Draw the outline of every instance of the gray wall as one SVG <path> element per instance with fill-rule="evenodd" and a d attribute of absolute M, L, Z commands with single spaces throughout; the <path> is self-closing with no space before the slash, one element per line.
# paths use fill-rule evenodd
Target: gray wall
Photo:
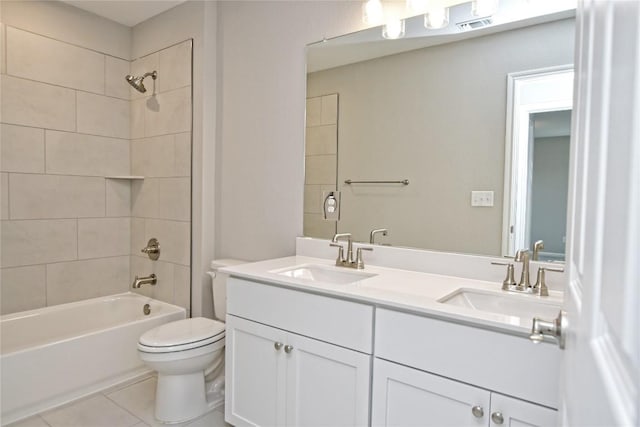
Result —
<path fill-rule="evenodd" d="M 565 254 L 565 243 L 562 238 L 566 236 L 566 221 L 568 186 L 570 139 L 568 135 L 558 137 L 538 138 L 534 139 L 534 157 L 532 174 L 531 215 L 531 243 L 541 239 L 544 240 L 544 252 L 549 252 L 561 254 Z"/>
<path fill-rule="evenodd" d="M 307 97 L 339 92 L 340 102 L 338 164 L 338 189 L 342 191 L 342 212 L 337 231 L 354 233 L 356 240 L 367 241 L 370 229 L 384 227 L 391 231 L 387 242 L 398 245 L 459 252 L 500 255 L 501 242 L 507 73 L 573 63 L 574 20 L 570 19 L 418 50 L 309 74 Z M 347 186 L 339 184 L 346 179 L 410 179 L 410 186 Z M 495 203 L 493 207 L 470 207 L 471 190 L 493 190 Z"/>

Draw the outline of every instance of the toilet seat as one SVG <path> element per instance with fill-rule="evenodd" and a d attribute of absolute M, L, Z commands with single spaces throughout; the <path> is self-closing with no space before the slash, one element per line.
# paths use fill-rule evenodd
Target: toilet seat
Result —
<path fill-rule="evenodd" d="M 138 348 L 141 352 L 150 353 L 166 353 L 179 352 L 208 346 L 215 343 L 219 343 L 220 347 L 224 346 L 225 330 L 225 324 L 221 322 L 206 318 L 199 317 L 197 318 L 190 318 L 168 323 L 155 328 L 148 331 L 141 336 L 138 343 Z"/>

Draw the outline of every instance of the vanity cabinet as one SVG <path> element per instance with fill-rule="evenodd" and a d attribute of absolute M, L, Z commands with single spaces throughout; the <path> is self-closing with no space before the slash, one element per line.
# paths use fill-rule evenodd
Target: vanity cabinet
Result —
<path fill-rule="evenodd" d="M 231 278 L 228 284 L 228 312 L 226 328 L 226 421 L 234 425 L 265 426 L 338 426 L 367 425 L 369 421 L 369 403 L 373 307 Z M 328 319 L 350 307 L 357 315 L 341 328 Z M 356 340 L 356 345 L 363 345 L 370 350 L 365 352 L 333 344 L 337 341 L 343 343 L 357 333 L 364 333 Z M 312 333 L 318 326 L 315 322 L 325 322 L 323 332 Z M 320 334 L 324 339 L 313 339 Z"/>
<path fill-rule="evenodd" d="M 458 426 L 484 426 L 496 427 L 504 425 L 552 426 L 556 424 L 557 411 L 538 405 L 489 391 L 412 368 L 375 358 L 372 402 L 372 426 L 419 426 L 423 427 Z"/>

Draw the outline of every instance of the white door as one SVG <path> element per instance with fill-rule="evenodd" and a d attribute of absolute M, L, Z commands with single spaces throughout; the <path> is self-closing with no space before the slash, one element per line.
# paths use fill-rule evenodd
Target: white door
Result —
<path fill-rule="evenodd" d="M 490 413 L 490 392 L 485 390 L 411 368 L 376 358 L 374 362 L 374 373 L 372 403 L 372 426 L 432 427 L 456 426 L 488 426 Z"/>
<path fill-rule="evenodd" d="M 368 426 L 371 356 L 316 340 L 289 333 L 287 337 L 286 357 L 287 361 L 287 425 L 292 427 L 313 426 Z"/>
<path fill-rule="evenodd" d="M 560 422 L 568 426 L 588 426 L 638 425 L 640 353 L 640 291 L 640 2 L 616 0 L 583 0 L 577 12 L 576 100 L 572 134 L 574 138 L 570 192 L 569 241 L 567 267 L 569 271 L 565 305 L 569 324 L 562 371 Z"/>
<path fill-rule="evenodd" d="M 286 332 L 260 324 L 228 315 L 226 325 L 225 420 L 235 426 L 273 426 L 284 425 L 285 417 L 285 381 L 286 375 L 284 351 Z"/>

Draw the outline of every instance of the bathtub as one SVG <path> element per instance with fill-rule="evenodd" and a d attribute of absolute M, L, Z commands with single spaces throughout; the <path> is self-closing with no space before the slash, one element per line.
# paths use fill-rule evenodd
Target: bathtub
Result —
<path fill-rule="evenodd" d="M 1 420 L 4 425 L 149 372 L 138 356 L 136 344 L 140 335 L 149 329 L 167 322 L 186 318 L 186 309 L 132 293 L 115 295 L 0 316 L 0 337 Z M 149 304 L 151 312 L 147 315 L 143 313 L 145 304 Z"/>

